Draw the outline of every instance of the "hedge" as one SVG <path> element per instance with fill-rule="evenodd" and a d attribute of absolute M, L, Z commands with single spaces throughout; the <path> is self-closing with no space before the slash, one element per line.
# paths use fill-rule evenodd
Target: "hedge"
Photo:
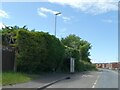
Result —
<path fill-rule="evenodd" d="M 75 59 L 75 72 L 84 71 L 92 70 L 96 70 L 96 66 L 90 63 L 91 62 L 87 62 L 79 59 L 81 58 L 80 55 L 80 51 L 76 49 L 74 49 L 70 47 L 65 46 L 65 54 L 63 67 L 63 71 L 65 71 L 69 72 L 70 70 L 70 59 L 71 57 Z"/>
<path fill-rule="evenodd" d="M 69 71 L 70 69 L 70 59 L 71 57 L 75 59 L 75 71 L 79 71 L 80 67 L 79 69 L 80 57 L 80 52 L 76 49 L 74 49 L 70 47 L 65 46 L 65 54 L 63 67 L 63 71 Z"/>
<path fill-rule="evenodd" d="M 20 30 L 18 33 L 18 38 L 17 42 L 18 46 L 19 51 L 18 49 L 17 60 L 17 69 L 18 71 L 29 72 L 38 72 L 36 73 L 43 71 L 56 71 L 61 69 L 60 67 L 63 62 L 64 56 L 64 52 L 65 52 L 63 44 L 59 41 L 59 39 L 52 35 L 47 34 L 49 33 L 37 32 L 33 32 L 25 30 Z"/>
<path fill-rule="evenodd" d="M 92 64 L 87 62 L 83 62 L 83 61 L 87 61 L 89 59 L 85 60 L 87 58 L 83 58 L 85 59 L 81 61 L 80 59 L 81 59 L 80 55 L 80 51 L 71 47 L 64 46 L 62 42 L 57 38 L 54 36 L 47 33 L 42 32 L 30 31 L 28 29 L 24 28 L 19 28 L 15 26 L 16 27 L 7 27 L 3 30 L 2 31 L 2 44 L 5 46 L 12 47 L 10 46 L 15 47 L 16 53 L 17 67 L 17 71 L 28 72 L 34 72 L 38 73 L 42 71 L 46 72 L 51 71 L 69 71 L 70 67 L 70 59 L 71 57 L 75 58 L 75 71 L 80 71 L 91 70 L 95 68 Z M 13 40 L 12 43 L 9 43 L 10 38 L 11 39 Z"/>

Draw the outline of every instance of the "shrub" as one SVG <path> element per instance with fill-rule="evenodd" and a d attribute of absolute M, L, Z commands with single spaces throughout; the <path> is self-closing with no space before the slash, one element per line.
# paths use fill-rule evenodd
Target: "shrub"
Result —
<path fill-rule="evenodd" d="M 84 61 L 80 61 L 80 71 L 87 71 L 92 70 L 96 70 L 96 66 L 88 62 Z"/>
<path fill-rule="evenodd" d="M 64 54 L 64 47 L 60 41 L 59 40 L 59 39 L 52 35 L 47 34 L 49 33 L 37 32 L 32 32 L 24 30 L 20 30 L 18 33 L 18 47 L 19 51 L 18 49 L 17 60 L 17 67 L 19 71 L 29 72 L 33 72 L 48 71 L 59 70 L 60 68 L 61 63 L 62 65 Z"/>
<path fill-rule="evenodd" d="M 75 70 L 78 71 L 79 67 L 80 54 L 78 50 L 65 46 L 65 54 L 63 68 L 64 70 L 62 71 L 69 71 L 70 69 L 70 59 L 71 57 L 75 59 Z"/>
<path fill-rule="evenodd" d="M 71 57 L 75 59 L 75 71 L 80 72 L 78 71 L 82 71 L 95 70 L 96 69 L 95 65 L 91 64 L 91 63 L 86 61 L 80 60 L 80 52 L 78 50 L 65 46 L 65 57 L 63 67 L 63 71 L 70 71 L 70 59 Z"/>

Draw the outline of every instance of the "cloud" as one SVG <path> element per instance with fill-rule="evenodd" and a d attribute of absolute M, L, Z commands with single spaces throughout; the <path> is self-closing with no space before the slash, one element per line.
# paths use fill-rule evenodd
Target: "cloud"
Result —
<path fill-rule="evenodd" d="M 41 8 L 39 9 L 43 12 L 47 12 L 53 14 L 59 13 L 56 11 L 54 11 L 50 9 L 45 8 Z"/>
<path fill-rule="evenodd" d="M 72 20 L 71 19 L 71 18 L 63 16 L 62 18 L 64 21 L 65 22 Z"/>
<path fill-rule="evenodd" d="M 0 22 L 0 29 L 5 28 L 5 25 L 4 24 Z"/>
<path fill-rule="evenodd" d="M 106 23 L 113 23 L 113 20 L 109 19 L 103 19 L 102 21 Z"/>
<path fill-rule="evenodd" d="M 114 11 L 118 10 L 118 0 L 83 0 L 85 1 L 81 0 L 47 0 L 51 3 L 55 3 L 63 5 L 67 5 L 73 8 L 75 8 L 81 11 L 88 13 L 94 14 L 94 15 L 98 14 L 105 13 L 112 11 Z"/>
<path fill-rule="evenodd" d="M 57 11 L 55 11 L 47 8 L 41 7 L 42 8 L 38 8 L 37 12 L 39 13 L 37 14 L 43 17 L 47 17 L 47 13 L 51 14 L 55 14 L 59 12 Z"/>
<path fill-rule="evenodd" d="M 9 18 L 9 16 L 5 11 L 1 10 L 0 11 L 0 18 Z"/>
<path fill-rule="evenodd" d="M 47 17 L 48 12 L 49 14 L 53 14 L 53 15 L 59 12 L 57 11 L 56 11 L 46 8 L 42 7 L 37 9 L 38 15 L 43 17 Z M 64 22 L 67 22 L 71 20 L 71 18 L 65 16 L 61 14 L 57 16 L 61 16 Z"/>
<path fill-rule="evenodd" d="M 38 15 L 43 17 L 47 17 L 47 15 L 43 13 L 38 11 Z"/>

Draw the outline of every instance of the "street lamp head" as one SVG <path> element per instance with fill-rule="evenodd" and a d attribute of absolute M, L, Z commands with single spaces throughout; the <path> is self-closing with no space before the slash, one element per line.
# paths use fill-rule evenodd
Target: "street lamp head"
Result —
<path fill-rule="evenodd" d="M 56 13 L 54 14 L 57 15 L 61 14 L 62 13 L 58 12 Z"/>

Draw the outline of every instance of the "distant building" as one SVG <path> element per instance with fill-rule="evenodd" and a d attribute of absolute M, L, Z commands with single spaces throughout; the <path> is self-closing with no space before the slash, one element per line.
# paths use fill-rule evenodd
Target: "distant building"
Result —
<path fill-rule="evenodd" d="M 119 69 L 120 65 L 120 63 L 116 62 L 114 62 L 114 64 L 113 62 L 111 66 L 112 68 L 113 69 Z"/>
<path fill-rule="evenodd" d="M 96 64 L 96 68 L 100 68 L 113 69 L 120 69 L 120 62 L 114 62 L 110 63 L 94 63 Z"/>
<path fill-rule="evenodd" d="M 111 63 L 107 63 L 106 65 L 106 69 L 112 69 L 112 64 Z"/>
<path fill-rule="evenodd" d="M 96 63 L 96 67 L 99 68 L 103 68 L 104 64 L 103 66 L 103 63 Z"/>

